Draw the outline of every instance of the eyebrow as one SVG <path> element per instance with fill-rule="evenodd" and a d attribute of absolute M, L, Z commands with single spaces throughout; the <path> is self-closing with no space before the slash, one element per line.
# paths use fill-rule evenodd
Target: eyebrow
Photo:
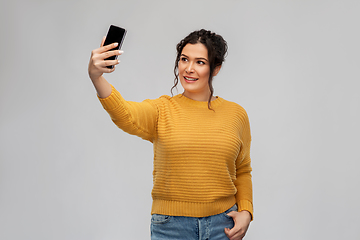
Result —
<path fill-rule="evenodd" d="M 201 57 L 197 58 L 194 59 L 198 60 L 204 60 L 208 62 L 209 61 L 205 58 Z M 186 56 L 184 57 L 189 58 L 187 55 L 183 54 L 180 55 L 182 56 Z"/>

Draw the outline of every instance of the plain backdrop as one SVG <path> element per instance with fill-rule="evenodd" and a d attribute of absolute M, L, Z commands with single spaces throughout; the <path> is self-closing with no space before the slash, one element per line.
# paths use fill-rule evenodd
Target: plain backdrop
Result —
<path fill-rule="evenodd" d="M 170 94 L 177 43 L 190 32 L 202 28 L 209 29 L 222 35 L 228 41 L 229 53 L 220 73 L 214 80 L 215 94 L 243 106 L 248 111 L 252 132 L 252 160 L 255 216 L 245 240 L 317 240 L 360 239 L 359 147 L 360 97 L 360 46 L 360 0 L 227 0 L 217 1 L 199 0 L 85 1 L 17 0 L 0 2 L 0 240 L 78 240 L 149 239 L 153 156 L 151 143 L 125 133 L 114 125 L 99 103 L 87 73 L 87 67 L 91 51 L 98 47 L 110 24 L 120 25 L 128 30 L 123 47 L 124 53 L 115 72 L 105 76 L 122 94 L 126 100 L 138 101 Z"/>

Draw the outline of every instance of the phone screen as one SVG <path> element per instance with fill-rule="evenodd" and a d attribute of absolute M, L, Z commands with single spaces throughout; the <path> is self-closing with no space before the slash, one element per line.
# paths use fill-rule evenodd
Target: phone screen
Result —
<path fill-rule="evenodd" d="M 121 47 L 125 37 L 127 31 L 124 29 L 123 28 L 112 25 L 111 25 L 108 31 L 104 44 L 104 46 L 117 42 L 118 44 L 118 46 L 110 50 L 110 51 L 114 50 L 121 49 Z M 104 60 L 113 60 L 117 59 L 118 56 L 116 55 L 117 56 L 113 56 L 106 59 Z M 109 68 L 113 68 L 115 66 L 106 66 Z"/>

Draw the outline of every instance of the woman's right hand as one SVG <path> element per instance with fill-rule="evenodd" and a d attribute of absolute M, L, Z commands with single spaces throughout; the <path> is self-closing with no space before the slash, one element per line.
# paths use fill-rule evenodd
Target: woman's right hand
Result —
<path fill-rule="evenodd" d="M 92 51 L 91 56 L 89 63 L 88 70 L 89 76 L 90 78 L 93 82 L 99 79 L 103 74 L 104 73 L 110 73 L 114 71 L 115 70 L 115 65 L 119 64 L 119 60 L 105 60 L 106 58 L 117 55 L 120 55 L 124 52 L 120 50 L 114 50 L 110 51 L 108 50 L 112 49 L 118 45 L 118 43 L 115 43 L 104 46 L 105 37 L 104 37 L 101 44 L 100 48 L 98 48 Z M 107 66 L 112 66 L 110 65 L 114 65 L 114 67 L 112 68 L 107 68 Z"/>

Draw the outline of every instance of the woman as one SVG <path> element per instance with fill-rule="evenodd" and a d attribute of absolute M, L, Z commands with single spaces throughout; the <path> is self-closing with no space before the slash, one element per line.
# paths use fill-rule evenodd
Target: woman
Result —
<path fill-rule="evenodd" d="M 203 29 L 191 33 L 177 45 L 177 56 L 174 69 L 175 81 L 173 88 L 180 82 L 185 92 L 172 97 L 164 96 L 154 100 L 146 100 L 140 103 L 125 101 L 117 90 L 104 79 L 103 74 L 115 71 L 105 66 L 119 64 L 117 60 L 103 60 L 110 56 L 121 55 L 123 51 L 110 51 L 116 44 L 103 46 L 104 38 L 100 48 L 93 50 L 89 64 L 89 75 L 96 89 L 100 101 L 116 125 L 123 130 L 154 143 L 154 165 L 152 199 L 151 239 L 233 239 L 243 239 L 253 215 L 250 146 L 251 137 L 248 118 L 244 109 L 235 103 L 213 96 L 212 80 L 220 70 L 227 51 L 226 41 L 219 35 Z"/>

